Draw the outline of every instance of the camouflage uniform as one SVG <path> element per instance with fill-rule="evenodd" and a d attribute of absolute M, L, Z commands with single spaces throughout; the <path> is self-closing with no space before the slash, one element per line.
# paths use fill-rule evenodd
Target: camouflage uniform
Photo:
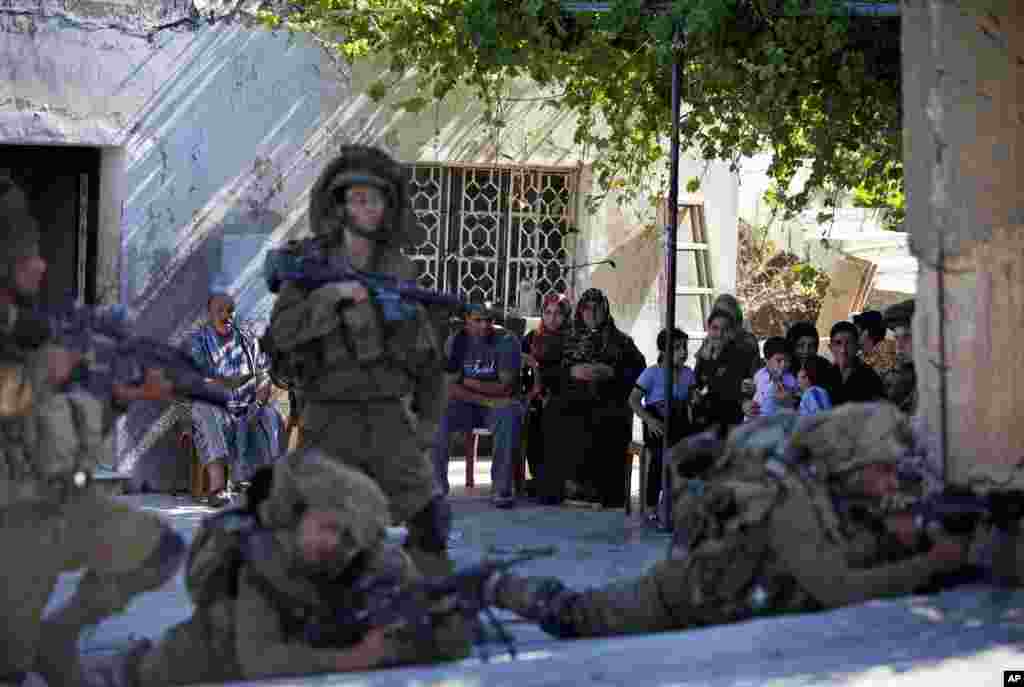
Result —
<path fill-rule="evenodd" d="M 395 521 L 406 521 L 410 530 L 407 545 L 416 565 L 426 574 L 441 574 L 452 570 L 446 551 L 450 512 L 444 499 L 433 494 L 433 466 L 427 454 L 437 430 L 445 398 L 441 345 L 426 309 L 416 305 L 415 316 L 398 322 L 383 322 L 375 298 L 356 304 L 341 300 L 327 286 L 308 292 L 288 281 L 281 288 L 272 312 L 269 331 L 275 350 L 272 366 L 286 359 L 302 402 L 300 446 L 317 446 L 335 458 L 363 470 L 377 482 L 388 496 Z M 341 269 L 350 265 L 344 242 L 346 231 L 361 233 L 349 220 L 340 195 L 349 184 L 369 184 L 384 188 L 391 198 L 390 213 L 374 235 L 363 235 L 377 242 L 371 271 L 409 280 L 417 278 L 415 266 L 399 249 L 414 229 L 403 168 L 382 152 L 361 146 L 348 146 L 324 171 L 312 190 L 309 213 L 312 238 L 290 243 L 286 250 L 317 258 Z"/>
<path fill-rule="evenodd" d="M 767 433 L 737 430 L 754 456 L 777 456 L 758 469 L 752 464 L 738 464 L 739 476 L 708 484 L 700 505 L 678 509 L 675 536 L 688 538 L 673 551 L 690 551 L 685 557 L 675 554 L 641 577 L 578 593 L 552 578 L 525 578 L 507 574 L 489 584 L 496 604 L 540 623 L 545 630 L 560 637 L 600 636 L 673 630 L 739 621 L 758 615 L 815 611 L 864 601 L 875 597 L 910 593 L 944 567 L 922 555 L 912 555 L 877 527 L 878 519 L 863 517 L 864 509 L 882 505 L 843 499 L 844 478 L 871 462 L 895 462 L 910 440 L 905 417 L 886 404 L 851 404 L 835 411 L 800 419 L 794 431 L 776 431 L 785 420 L 777 416 L 758 423 Z M 729 439 L 726 450 L 738 449 L 736 434 Z M 866 426 L 879 433 L 867 438 Z"/>
<path fill-rule="evenodd" d="M 42 673 L 50 687 L 80 684 L 77 641 L 81 630 L 124 608 L 136 594 L 159 587 L 173 575 L 184 553 L 183 540 L 156 517 L 104 498 L 87 483 L 116 409 L 85 392 L 61 392 L 48 381 L 48 330 L 41 319 L 33 317 L 28 297 L 14 291 L 13 266 L 20 260 L 38 257 L 38 232 L 18 190 L 0 180 L 0 240 L 8 256 L 0 274 L 0 448 L 0 550 L 8 555 L 0 590 L 0 681 L 20 682 L 19 676 L 29 671 Z M 61 573 L 84 569 L 85 573 L 72 599 L 42 622 L 42 613 Z"/>
<path fill-rule="evenodd" d="M 157 646 L 130 659 L 124 680 L 94 681 L 94 684 L 147 687 L 257 679 L 278 676 L 334 672 L 343 646 L 315 649 L 307 639 L 307 621 L 331 607 L 360 608 L 365 602 L 353 589 L 355 581 L 364 576 L 384 576 L 400 584 L 420 577 L 409 557 L 401 549 L 385 543 L 385 528 L 389 520 L 387 499 L 375 483 L 360 472 L 340 465 L 315 450 L 302 450 L 284 457 L 275 467 L 271 495 L 253 514 L 233 508 L 206 521 L 192 546 L 186 581 L 197 610 L 190 619 L 170 629 Z M 341 536 L 343 547 L 325 570 L 307 572 L 297 548 L 297 528 L 303 509 L 337 510 L 348 529 Z M 435 639 L 429 645 L 406 630 L 390 636 L 384 666 L 428 662 L 462 656 L 462 643 L 450 641 L 453 616 L 443 616 L 435 624 Z M 240 562 L 224 576 L 230 583 L 215 585 L 213 574 L 232 552 L 226 549 L 220 536 L 233 529 L 247 532 Z"/>

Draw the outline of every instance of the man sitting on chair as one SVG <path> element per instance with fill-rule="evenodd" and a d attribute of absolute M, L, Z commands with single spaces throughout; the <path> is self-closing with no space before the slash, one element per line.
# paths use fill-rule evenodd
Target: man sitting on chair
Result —
<path fill-rule="evenodd" d="M 491 471 L 495 506 L 505 509 L 514 505 L 514 464 L 518 449 L 524 409 L 517 396 L 521 363 L 521 345 L 514 333 L 494 328 L 495 312 L 490 308 L 475 304 L 467 313 L 464 329 L 448 338 L 445 350 L 448 397 L 447 409 L 442 418 L 434 451 L 435 481 L 439 492 L 448 493 L 449 434 L 454 431 L 468 431 L 478 427 L 486 427 L 494 434 L 494 447 Z"/>
<path fill-rule="evenodd" d="M 213 290 L 208 299 L 208 321 L 189 337 L 188 351 L 197 364 L 206 371 L 211 381 L 232 389 L 232 398 L 226 410 L 210 404 L 194 401 L 190 403 L 191 431 L 182 434 L 181 443 L 189 451 L 194 443 L 200 461 L 209 478 L 209 495 L 205 500 L 215 508 L 230 502 L 231 492 L 228 481 L 227 466 L 232 466 L 232 482 L 243 485 L 257 468 L 270 464 L 282 453 L 283 419 L 275 407 L 269 403 L 272 387 L 268 371 L 268 361 L 258 348 L 257 338 L 238 325 L 234 318 L 235 302 L 231 295 L 223 291 Z"/>

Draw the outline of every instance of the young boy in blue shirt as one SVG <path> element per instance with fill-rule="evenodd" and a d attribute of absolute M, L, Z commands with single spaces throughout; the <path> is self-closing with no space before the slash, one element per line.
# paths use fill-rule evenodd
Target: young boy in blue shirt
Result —
<path fill-rule="evenodd" d="M 645 444 L 650 452 L 649 472 L 646 494 L 641 495 L 648 507 L 657 508 L 661 488 L 664 421 L 670 407 L 666 396 L 667 378 L 667 330 L 663 330 L 656 339 L 659 353 L 658 364 L 645 369 L 638 378 L 629 398 L 629 404 L 645 426 Z M 672 395 L 675 400 L 671 405 L 671 445 L 689 434 L 691 427 L 689 412 L 690 391 L 695 381 L 694 371 L 685 364 L 688 357 L 688 336 L 679 329 L 673 329 L 673 357 L 675 376 Z"/>

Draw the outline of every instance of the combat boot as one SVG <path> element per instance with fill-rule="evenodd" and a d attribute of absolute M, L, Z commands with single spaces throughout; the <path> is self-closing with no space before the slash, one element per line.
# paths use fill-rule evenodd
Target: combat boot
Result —
<path fill-rule="evenodd" d="M 34 669 L 43 677 L 49 687 L 78 687 L 86 683 L 79 656 L 78 639 L 83 628 L 95 625 L 126 607 L 137 594 L 158 588 L 174 576 L 186 552 L 183 539 L 167 527 L 163 532 L 156 548 L 138 569 L 123 573 L 100 575 L 91 570 L 84 575 L 74 596 L 69 602 L 42 622 L 39 647 Z"/>

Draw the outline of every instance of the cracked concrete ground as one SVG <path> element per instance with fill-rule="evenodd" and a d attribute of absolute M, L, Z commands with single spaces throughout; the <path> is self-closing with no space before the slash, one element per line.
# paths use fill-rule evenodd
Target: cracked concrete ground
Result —
<path fill-rule="evenodd" d="M 1024 591 L 978 587 L 964 588 L 929 597 L 910 597 L 874 602 L 825 613 L 759 619 L 739 624 L 664 634 L 602 640 L 556 641 L 535 627 L 505 614 L 518 646 L 518 658 L 512 661 L 500 645 L 490 645 L 491 660 L 484 665 L 478 658 L 444 666 L 270 681 L 259 684 L 338 686 L 508 685 L 525 686 L 567 685 L 680 686 L 771 685 L 793 687 L 815 685 L 1003 685 L 1002 670 L 1024 669 Z M 637 515 L 627 519 L 623 512 L 521 504 L 513 510 L 495 510 L 488 501 L 487 463 L 477 464 L 478 488 L 472 495 L 457 487 L 453 496 L 455 518 L 451 554 L 460 565 L 527 547 L 557 546 L 556 556 L 522 564 L 521 572 L 557 575 L 573 586 L 582 587 L 638 575 L 664 555 L 669 538 L 644 526 Z M 122 615 L 108 620 L 82 640 L 86 654 L 104 653 L 137 636 L 155 637 L 191 612 L 180 573 L 172 583 L 135 601 Z M 139 507 L 158 511 L 189 537 L 209 510 L 195 505 L 189 499 L 163 495 L 132 495 L 121 497 Z M 63 575 L 54 603 L 71 593 L 77 578 Z M 463 484 L 462 463 L 452 463 L 451 484 Z"/>

